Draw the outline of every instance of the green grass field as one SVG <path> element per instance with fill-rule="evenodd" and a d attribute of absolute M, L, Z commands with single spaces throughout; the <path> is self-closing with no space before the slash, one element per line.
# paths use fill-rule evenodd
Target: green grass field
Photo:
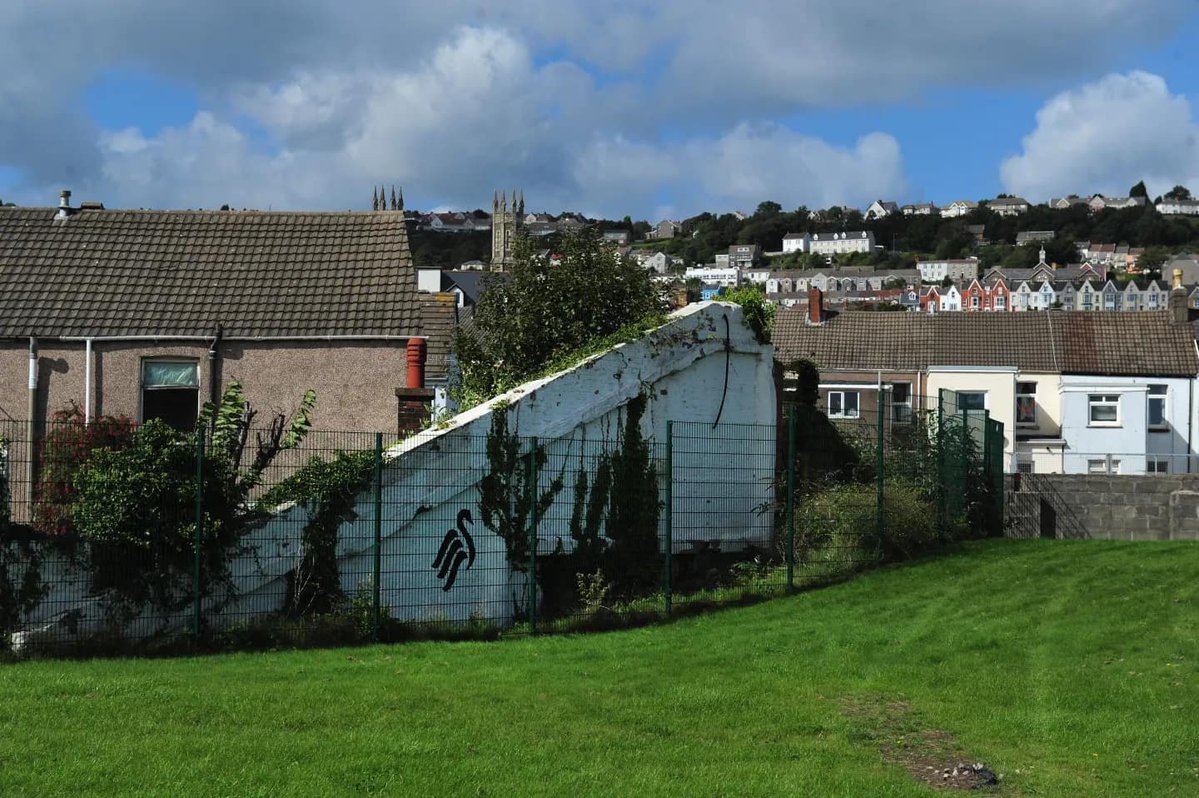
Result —
<path fill-rule="evenodd" d="M 921 795 L 930 791 L 907 771 L 957 759 L 983 762 L 1003 776 L 1000 795 L 1199 795 L 1199 545 L 1176 543 L 998 541 L 972 545 L 943 558 L 880 570 L 839 586 L 666 625 L 610 634 L 153 660 L 39 661 L 0 666 L 0 795 L 120 794 L 211 795 L 455 794 L 460 795 Z"/>

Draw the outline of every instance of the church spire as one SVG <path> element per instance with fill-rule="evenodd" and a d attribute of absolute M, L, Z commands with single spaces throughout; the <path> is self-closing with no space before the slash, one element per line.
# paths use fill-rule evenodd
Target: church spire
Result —
<path fill-rule="evenodd" d="M 399 190 L 398 199 L 396 210 L 400 211 L 404 211 L 404 201 L 402 185 Z"/>
<path fill-rule="evenodd" d="M 378 191 L 376 187 L 372 186 L 372 209 L 377 212 L 379 209 L 379 204 Z"/>
<path fill-rule="evenodd" d="M 522 216 L 524 215 L 525 211 L 525 203 L 524 199 L 523 188 L 520 192 L 520 195 L 517 213 Z"/>

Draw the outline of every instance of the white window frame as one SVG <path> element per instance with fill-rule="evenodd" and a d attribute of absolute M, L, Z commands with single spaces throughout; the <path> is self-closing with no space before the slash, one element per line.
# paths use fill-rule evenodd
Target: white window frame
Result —
<path fill-rule="evenodd" d="M 1167 413 L 1169 393 L 1169 385 L 1153 384 L 1148 387 L 1146 415 L 1147 428 L 1151 431 L 1164 431 L 1169 430 L 1170 426 Z M 1161 422 L 1156 424 L 1152 422 L 1152 408 L 1155 402 L 1161 404 Z"/>
<path fill-rule="evenodd" d="M 1017 381 L 1016 386 L 1016 396 L 1015 419 L 1016 424 L 1020 426 L 1033 427 L 1037 426 L 1037 403 L 1036 399 L 1037 383 L 1032 381 Z M 1021 420 L 1020 415 L 1020 399 L 1025 397 L 1032 398 L 1032 413 L 1033 417 L 1031 421 Z M 1031 391 L 1026 389 L 1031 385 Z"/>
<path fill-rule="evenodd" d="M 827 414 L 829 418 L 846 419 L 856 419 L 861 417 L 861 392 L 853 390 L 836 390 L 828 392 L 826 402 Z M 855 397 L 855 406 L 853 415 L 846 413 L 846 403 L 845 399 L 849 394 Z M 839 397 L 840 412 L 836 413 L 833 412 L 833 396 Z"/>
<path fill-rule="evenodd" d="M 1148 456 L 1146 464 L 1146 473 L 1153 474 L 1166 474 L 1170 473 L 1169 460 L 1171 458 L 1158 456 Z"/>
<path fill-rule="evenodd" d="M 1122 426 L 1121 399 L 1120 394 L 1088 394 L 1088 427 L 1104 427 L 1113 428 Z M 1115 407 L 1115 418 L 1111 420 L 1095 420 L 1095 409 L 1101 407 L 1111 407 Z"/>

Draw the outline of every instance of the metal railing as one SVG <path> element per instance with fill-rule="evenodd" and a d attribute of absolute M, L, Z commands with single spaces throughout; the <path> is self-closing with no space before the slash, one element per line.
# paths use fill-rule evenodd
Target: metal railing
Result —
<path fill-rule="evenodd" d="M 738 425 L 672 421 L 656 440 L 630 412 L 617 424 L 546 441 L 512 435 L 496 425 L 488 435 L 427 431 L 405 442 L 378 433 L 310 431 L 299 445 L 279 448 L 270 430 L 244 430 L 239 438 L 98 420 L 44 425 L 31 441 L 24 423 L 0 423 L 0 637 L 19 652 L 225 648 L 401 640 L 426 635 L 479 637 L 617 627 L 775 595 L 835 579 L 887 559 L 902 558 L 955 537 L 996 533 L 1003 483 L 994 481 L 997 426 L 943 394 L 933 410 L 898 417 L 881 404 L 868 419 L 830 419 L 818 406 L 787 405 L 778 424 Z"/>

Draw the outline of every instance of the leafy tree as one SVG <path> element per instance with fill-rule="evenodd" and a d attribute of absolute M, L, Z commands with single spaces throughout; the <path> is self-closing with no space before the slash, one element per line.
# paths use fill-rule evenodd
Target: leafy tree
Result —
<path fill-rule="evenodd" d="M 527 380 L 554 361 L 592 342 L 663 313 L 667 305 L 662 292 L 646 270 L 601 241 L 594 231 L 565 234 L 553 257 L 542 256 L 528 238 L 518 238 L 513 251 L 514 265 L 505 276 L 494 275 L 475 310 L 472 323 L 458 328 L 453 345 L 462 373 L 462 392 L 465 398 L 487 398 Z"/>
<path fill-rule="evenodd" d="M 780 214 L 782 210 L 782 206 L 778 203 L 773 201 L 764 201 L 758 204 L 754 216 L 774 216 Z"/>
<path fill-rule="evenodd" d="M 1170 254 L 1168 250 L 1163 247 L 1156 246 L 1146 248 L 1137 261 L 1137 266 L 1140 271 L 1152 277 L 1159 277 L 1163 265 L 1168 261 Z"/>
<path fill-rule="evenodd" d="M 1129 193 L 1129 197 L 1144 197 L 1147 201 L 1149 197 L 1147 189 L 1143 180 L 1142 180 L 1130 188 Z"/>
<path fill-rule="evenodd" d="M 1188 201 L 1192 199 L 1191 191 L 1183 185 L 1177 185 L 1164 195 L 1166 200 L 1183 201 Z"/>

